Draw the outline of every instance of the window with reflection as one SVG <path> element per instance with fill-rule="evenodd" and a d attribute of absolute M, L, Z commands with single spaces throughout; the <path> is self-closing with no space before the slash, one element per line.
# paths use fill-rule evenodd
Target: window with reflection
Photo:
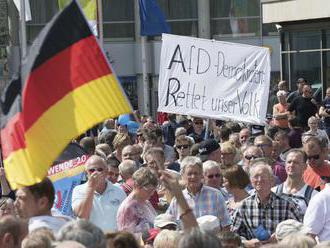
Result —
<path fill-rule="evenodd" d="M 259 35 L 260 31 L 260 0 L 211 0 L 210 5 L 211 13 L 210 11 L 211 19 L 211 33 L 214 38 L 224 36 L 254 36 Z"/>
<path fill-rule="evenodd" d="M 295 32 L 291 32 L 290 35 L 290 50 L 297 50 L 316 49 L 320 49 L 320 47 L 321 31 L 319 30 L 317 31 Z"/>
<path fill-rule="evenodd" d="M 291 56 L 290 60 L 291 74 L 291 82 L 296 82 L 297 79 L 301 77 L 305 78 L 308 82 L 308 83 L 312 85 L 321 83 L 321 67 L 320 52 L 304 52 L 302 53 L 294 53 L 289 56 Z"/>

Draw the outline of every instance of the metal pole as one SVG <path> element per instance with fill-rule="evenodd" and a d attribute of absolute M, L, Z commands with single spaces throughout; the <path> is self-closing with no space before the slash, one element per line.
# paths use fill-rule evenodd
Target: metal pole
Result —
<path fill-rule="evenodd" d="M 260 0 L 260 41 L 261 45 L 259 46 L 263 46 L 263 21 L 262 6 L 262 1 Z"/>
<path fill-rule="evenodd" d="M 27 45 L 26 32 L 26 28 L 25 11 L 25 0 L 20 0 L 20 14 L 19 12 L 20 20 L 20 27 L 21 49 L 21 62 L 24 60 L 27 54 Z"/>
<path fill-rule="evenodd" d="M 149 92 L 149 82 L 147 70 L 146 51 L 146 36 L 141 36 L 141 50 L 142 68 L 143 86 L 143 110 L 145 115 L 150 115 Z"/>
<path fill-rule="evenodd" d="M 97 0 L 97 19 L 98 27 L 99 35 L 98 33 L 99 38 L 99 42 L 102 49 L 103 49 L 104 41 L 103 23 L 103 11 L 102 0 Z"/>
<path fill-rule="evenodd" d="M 209 138 L 209 137 L 208 133 L 209 135 L 209 130 L 210 120 L 208 117 L 206 121 L 205 134 L 204 138 L 205 140 Z"/>

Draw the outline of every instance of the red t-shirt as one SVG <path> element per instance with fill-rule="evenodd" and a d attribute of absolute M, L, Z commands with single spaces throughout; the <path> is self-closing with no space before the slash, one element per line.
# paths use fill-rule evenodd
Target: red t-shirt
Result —
<path fill-rule="evenodd" d="M 325 182 L 321 178 L 321 176 L 325 176 L 330 177 L 330 166 L 328 162 L 325 162 L 322 167 L 317 168 L 313 168 L 309 166 L 308 166 L 303 175 L 303 179 L 306 184 L 314 188 L 315 189 L 319 188 L 322 190 L 325 186 Z"/>

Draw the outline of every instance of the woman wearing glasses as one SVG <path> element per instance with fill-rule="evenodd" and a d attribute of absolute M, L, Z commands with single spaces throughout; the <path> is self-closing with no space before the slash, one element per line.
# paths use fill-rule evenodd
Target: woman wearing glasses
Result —
<path fill-rule="evenodd" d="M 119 208 L 117 215 L 117 225 L 119 231 L 126 231 L 138 234 L 148 230 L 153 226 L 154 219 L 156 215 L 156 211 L 148 200 L 155 191 L 158 185 L 158 177 L 152 170 L 148 168 L 142 167 L 133 174 L 132 178 L 134 183 L 133 190 L 129 196 L 123 201 Z"/>
<path fill-rule="evenodd" d="M 190 137 L 189 137 L 185 135 L 181 135 L 177 137 L 176 137 L 175 141 L 175 145 L 174 146 L 178 155 L 178 160 L 175 162 L 181 163 L 181 162 L 185 157 L 189 156 L 190 152 L 190 149 L 193 143 Z"/>

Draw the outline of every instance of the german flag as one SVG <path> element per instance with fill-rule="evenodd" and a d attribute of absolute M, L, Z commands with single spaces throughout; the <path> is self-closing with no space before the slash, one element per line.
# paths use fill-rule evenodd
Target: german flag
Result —
<path fill-rule="evenodd" d="M 28 58 L 23 65 L 22 82 L 22 89 L 17 92 L 20 85 L 19 79 L 12 82 L 11 89 L 12 94 L 7 94 L 8 100 L 3 101 L 4 116 L 1 120 L 1 146 L 6 175 L 12 189 L 33 184 L 39 182 L 46 176 L 48 168 L 69 142 L 73 138 L 105 119 L 132 112 L 130 104 L 91 31 L 85 18 L 76 1 L 72 1 L 65 9 L 53 18 L 42 31 L 31 48 Z"/>

